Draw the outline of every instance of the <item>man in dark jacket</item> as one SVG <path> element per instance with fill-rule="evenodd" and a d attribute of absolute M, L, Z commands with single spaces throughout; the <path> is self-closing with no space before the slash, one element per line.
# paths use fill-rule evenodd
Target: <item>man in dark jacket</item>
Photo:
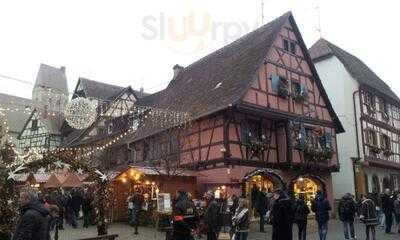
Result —
<path fill-rule="evenodd" d="M 303 194 L 301 194 L 297 200 L 296 199 L 294 210 L 294 214 L 295 222 L 297 223 L 298 227 L 298 239 L 301 240 L 306 240 L 307 222 L 308 216 L 310 212 L 309 208 L 306 203 L 305 198 Z"/>
<path fill-rule="evenodd" d="M 352 195 L 350 193 L 346 193 L 342 198 L 339 203 L 338 209 L 338 213 L 340 221 L 342 221 L 344 229 L 344 233 L 345 239 L 355 239 L 354 221 L 356 212 L 357 211 L 357 207 Z M 349 232 L 349 228 L 350 230 L 350 235 Z"/>
<path fill-rule="evenodd" d="M 260 193 L 259 191 L 258 197 L 256 209 L 258 213 L 260 216 L 260 232 L 265 233 L 264 224 L 265 226 L 265 216 L 267 212 L 267 203 L 268 205 L 267 199 L 267 195 L 266 190 L 264 187 Z"/>
<path fill-rule="evenodd" d="M 189 200 L 187 192 L 183 190 L 178 192 L 175 207 L 174 205 L 173 220 L 173 234 L 172 239 L 177 240 L 193 240 L 192 232 L 196 225 L 197 216 L 194 203 L 190 200 Z"/>
<path fill-rule="evenodd" d="M 282 190 L 279 189 L 275 191 L 274 196 L 275 201 L 272 207 L 272 224 L 273 228 L 272 239 L 275 240 L 293 240 L 292 231 L 292 226 L 294 218 L 292 202 Z"/>
<path fill-rule="evenodd" d="M 329 202 L 326 198 L 324 193 L 318 189 L 315 199 L 312 204 L 312 211 L 315 213 L 315 217 L 318 224 L 318 228 L 319 236 L 320 240 L 326 240 L 327 235 L 328 231 L 329 211 L 333 210 L 332 209 L 331 206 Z"/>
<path fill-rule="evenodd" d="M 393 223 L 394 203 L 394 199 L 392 195 L 391 196 L 391 191 L 390 189 L 386 189 L 384 194 L 382 197 L 382 209 L 385 216 L 385 231 L 387 234 L 391 234 L 392 227 Z"/>
<path fill-rule="evenodd" d="M 221 222 L 220 224 L 219 219 L 220 208 L 212 193 L 207 193 L 205 197 L 206 197 L 207 204 L 207 208 L 204 216 L 204 220 L 207 227 L 207 240 L 217 240 L 220 229 Z"/>
<path fill-rule="evenodd" d="M 20 193 L 21 217 L 19 221 L 15 232 L 12 239 L 15 240 L 49 240 L 49 211 L 39 202 L 38 197 L 36 190 L 29 188 L 25 188 Z"/>

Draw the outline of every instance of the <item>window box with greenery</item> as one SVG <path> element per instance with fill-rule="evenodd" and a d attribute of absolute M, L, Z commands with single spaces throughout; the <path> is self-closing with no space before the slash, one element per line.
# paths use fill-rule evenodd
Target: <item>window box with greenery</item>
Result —
<path fill-rule="evenodd" d="M 297 102 L 303 102 L 307 100 L 308 98 L 308 92 L 306 86 L 298 82 L 292 82 L 292 98 Z"/>
<path fill-rule="evenodd" d="M 262 126 L 260 121 L 252 120 L 248 120 L 243 122 L 242 122 L 241 126 L 242 130 L 242 144 L 248 148 L 254 153 L 260 153 L 268 148 L 269 143 L 270 141 L 269 140 L 263 132 L 262 130 Z"/>
<path fill-rule="evenodd" d="M 281 76 L 275 75 L 273 75 L 270 77 L 271 81 L 272 91 L 276 93 L 280 97 L 286 99 L 290 96 L 289 85 L 288 80 L 285 78 Z"/>
<path fill-rule="evenodd" d="M 295 144 L 295 148 L 303 152 L 306 159 L 318 162 L 324 162 L 332 158 L 334 154 L 332 144 L 332 135 L 329 133 L 323 133 L 323 130 L 319 128 L 317 129 L 306 129 L 302 123 L 298 131 L 297 144 Z"/>

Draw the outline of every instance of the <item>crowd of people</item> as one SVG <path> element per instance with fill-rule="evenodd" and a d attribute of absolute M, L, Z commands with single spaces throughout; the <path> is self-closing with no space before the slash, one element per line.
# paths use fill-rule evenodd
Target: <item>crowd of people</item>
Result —
<path fill-rule="evenodd" d="M 83 228 L 87 228 L 91 225 L 96 224 L 96 217 L 93 194 L 86 190 L 78 188 L 67 191 L 57 190 L 43 194 L 32 188 L 23 188 L 20 192 L 20 207 L 21 215 L 12 240 L 47 240 L 54 239 L 59 230 L 64 230 L 64 221 L 73 228 L 78 228 L 78 219 L 83 218 Z"/>
<path fill-rule="evenodd" d="M 260 232 L 265 232 L 264 224 L 271 224 L 273 229 L 272 236 L 273 240 L 293 240 L 293 226 L 295 223 L 298 227 L 298 235 L 300 240 L 305 240 L 306 236 L 307 222 L 310 211 L 309 207 L 306 202 L 302 194 L 296 199 L 291 198 L 287 192 L 281 189 L 273 191 L 264 189 L 259 190 L 255 185 L 251 191 L 251 202 L 244 198 L 240 198 L 235 195 L 223 200 L 215 198 L 212 192 L 205 194 L 206 208 L 203 214 L 197 212 L 198 209 L 185 191 L 179 192 L 174 205 L 173 222 L 173 231 L 170 239 L 183 240 L 191 240 L 199 234 L 205 234 L 207 240 L 216 240 L 221 233 L 229 232 L 229 239 L 238 240 L 247 240 L 250 229 L 251 218 L 256 215 L 260 218 Z M 327 235 L 329 218 L 331 206 L 324 193 L 319 191 L 316 196 L 311 208 L 315 215 L 316 221 L 318 222 L 320 239 L 325 240 Z"/>
<path fill-rule="evenodd" d="M 271 240 L 293 240 L 294 226 L 297 226 L 298 240 L 307 240 L 307 224 L 311 211 L 315 216 L 320 240 L 327 240 L 328 224 L 332 209 L 331 205 L 323 191 L 317 191 L 315 197 L 310 206 L 306 202 L 304 195 L 300 194 L 295 199 L 286 190 L 278 189 L 273 191 L 253 186 L 250 201 L 245 198 L 240 198 L 234 194 L 229 197 L 215 198 L 213 191 L 204 194 L 205 206 L 201 206 L 192 199 L 190 194 L 183 190 L 178 192 L 173 202 L 172 230 L 169 237 L 175 240 L 189 240 L 205 235 L 208 240 L 217 240 L 221 234 L 229 234 L 229 239 L 238 240 L 247 240 L 250 229 L 251 218 L 259 217 L 259 232 L 265 232 L 264 224 L 270 224 L 272 228 Z M 83 218 L 83 228 L 96 224 L 96 211 L 93 194 L 86 190 L 80 189 L 73 189 L 69 191 L 55 191 L 41 196 L 35 189 L 25 188 L 20 191 L 21 215 L 12 240 L 50 240 L 52 232 L 56 234 L 64 228 L 64 219 L 73 229 L 78 227 L 77 218 Z M 338 218 L 343 224 L 344 239 L 356 239 L 354 224 L 358 218 L 365 226 L 366 240 L 376 240 L 376 227 L 384 227 L 386 234 L 398 234 L 392 232 L 394 226 L 396 231 L 400 234 L 400 194 L 386 189 L 384 194 L 380 195 L 374 194 L 364 195 L 358 200 L 351 194 L 345 194 L 340 201 L 338 207 Z M 138 191 L 128 198 L 128 213 L 135 229 L 135 234 L 138 234 L 139 216 L 144 201 L 142 196 Z"/>

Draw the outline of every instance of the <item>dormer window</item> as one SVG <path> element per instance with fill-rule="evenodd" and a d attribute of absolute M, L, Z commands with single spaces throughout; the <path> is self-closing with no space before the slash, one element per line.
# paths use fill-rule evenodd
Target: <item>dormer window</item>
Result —
<path fill-rule="evenodd" d="M 294 42 L 290 42 L 290 51 L 292 54 L 296 54 L 296 44 Z"/>
<path fill-rule="evenodd" d="M 287 39 L 283 39 L 283 47 L 285 51 L 289 52 L 289 41 Z"/>

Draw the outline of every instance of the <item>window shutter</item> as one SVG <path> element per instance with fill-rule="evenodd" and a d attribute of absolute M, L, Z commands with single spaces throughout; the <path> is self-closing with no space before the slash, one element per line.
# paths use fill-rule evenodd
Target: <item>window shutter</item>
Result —
<path fill-rule="evenodd" d="M 274 92 L 278 92 L 279 88 L 280 81 L 280 77 L 277 75 L 273 75 L 270 77 L 271 81 L 272 91 Z"/>
<path fill-rule="evenodd" d="M 249 128 L 247 122 L 248 121 L 242 121 L 241 124 L 241 134 L 240 139 L 242 143 L 247 143 L 249 139 L 248 132 L 249 134 Z"/>
<path fill-rule="evenodd" d="M 330 133 L 325 133 L 323 137 L 325 142 L 325 144 L 321 146 L 325 146 L 323 147 L 331 149 L 333 148 L 332 144 L 333 146 L 332 139 L 332 134 Z"/>
<path fill-rule="evenodd" d="M 307 87 L 303 84 L 301 84 L 300 87 L 301 88 L 301 92 L 300 92 L 302 96 L 307 97 L 308 97 L 308 92 Z"/>

